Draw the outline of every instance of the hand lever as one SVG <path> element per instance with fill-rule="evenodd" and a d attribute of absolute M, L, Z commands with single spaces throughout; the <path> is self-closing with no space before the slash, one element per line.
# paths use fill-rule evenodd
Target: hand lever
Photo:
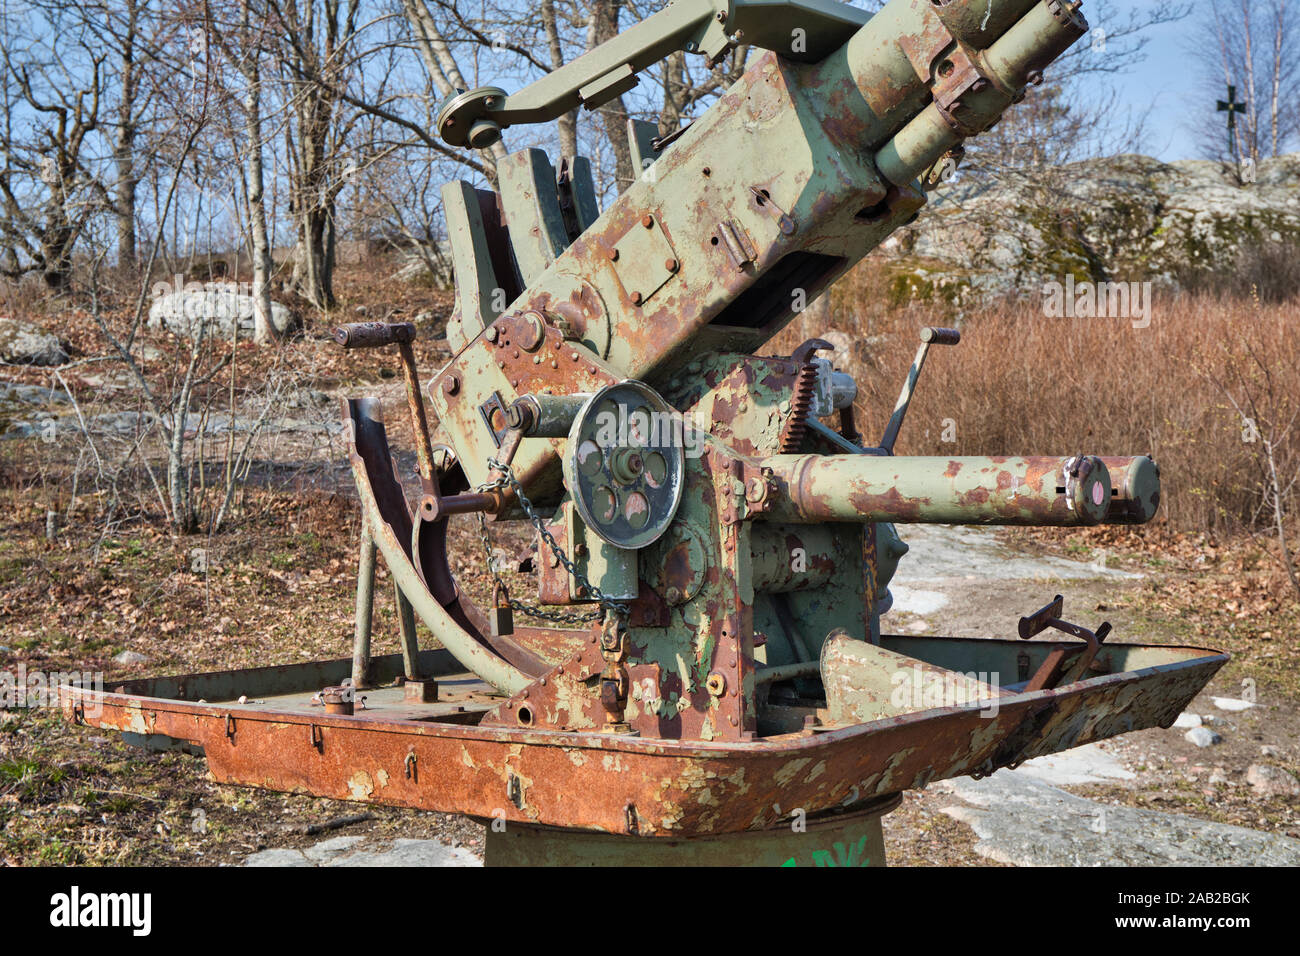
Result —
<path fill-rule="evenodd" d="M 921 330 L 920 335 L 921 342 L 893 412 L 885 430 L 880 446 L 887 454 L 892 455 L 894 446 L 903 423 L 931 345 L 945 345 L 954 346 L 960 343 L 960 333 L 957 329 L 926 327 Z"/>

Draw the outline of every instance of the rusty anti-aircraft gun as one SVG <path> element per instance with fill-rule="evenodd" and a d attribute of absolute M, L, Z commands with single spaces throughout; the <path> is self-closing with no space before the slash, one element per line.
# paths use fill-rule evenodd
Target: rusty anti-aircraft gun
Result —
<path fill-rule="evenodd" d="M 421 387 L 406 325 L 362 324 L 337 330 L 344 348 L 396 346 L 404 363 L 421 488 L 412 508 L 398 478 L 376 400 L 348 400 L 345 409 L 364 520 L 353 659 L 133 682 L 103 694 L 68 688 L 68 715 L 139 734 L 201 744 L 217 780 L 475 815 L 490 821 L 488 862 L 655 861 L 777 862 L 810 861 L 833 843 L 880 863 L 880 819 L 904 790 L 956 775 L 989 773 L 1032 757 L 1144 727 L 1169 724 L 1227 658 L 1214 650 L 1107 642 L 1109 624 L 1091 630 L 1064 620 L 1061 598 L 1021 620 L 1016 639 L 956 639 L 882 634 L 891 576 L 905 550 L 894 525 L 924 522 L 1064 526 L 1147 522 L 1159 503 L 1158 471 L 1149 457 L 903 458 L 892 452 L 929 347 L 959 343 L 955 330 L 928 329 L 880 443 L 865 443 L 852 413 L 856 387 L 814 339 L 786 357 L 755 354 L 821 291 L 922 208 L 926 185 L 970 137 L 991 126 L 1088 27 L 1075 2 L 1058 0 L 894 0 L 873 16 L 829 0 L 681 0 L 516 94 L 490 86 L 457 94 L 440 108 L 437 131 L 451 146 L 488 147 L 511 125 L 548 121 L 575 107 L 595 108 L 635 85 L 637 71 L 677 49 L 718 60 L 740 40 L 766 51 L 694 124 L 661 139 L 648 124 L 630 123 L 630 148 L 642 175 L 600 212 L 586 160 L 523 149 L 499 166 L 496 192 L 453 182 L 443 192 L 458 287 L 447 335 L 455 357 Z M 446 551 L 448 520 L 470 514 L 488 535 L 503 522 L 530 521 L 537 535 L 535 604 L 498 581 L 490 606 L 480 608 L 454 581 Z M 372 658 L 370 624 L 376 555 L 382 554 L 396 585 L 403 653 Z M 431 405 L 449 444 L 432 446 L 425 407 Z M 440 647 L 419 649 L 417 619 Z M 787 825 L 793 812 L 806 815 L 806 836 Z M 1067 639 L 1025 641 L 1051 628 Z"/>

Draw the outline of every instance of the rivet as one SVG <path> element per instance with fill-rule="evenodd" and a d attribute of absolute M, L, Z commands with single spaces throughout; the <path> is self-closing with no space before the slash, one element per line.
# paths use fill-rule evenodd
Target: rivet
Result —
<path fill-rule="evenodd" d="M 644 227 L 649 228 L 653 227 L 654 223 L 653 215 L 647 214 L 641 218 L 641 223 Z"/>

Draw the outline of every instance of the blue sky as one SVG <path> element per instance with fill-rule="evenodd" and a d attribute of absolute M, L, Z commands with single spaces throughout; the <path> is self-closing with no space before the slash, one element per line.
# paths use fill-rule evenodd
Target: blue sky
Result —
<path fill-rule="evenodd" d="M 1194 15 L 1181 21 L 1152 28 L 1148 34 L 1147 59 L 1129 73 L 1116 78 L 1116 87 L 1123 103 L 1138 113 L 1151 107 L 1147 122 L 1149 141 L 1143 152 L 1166 161 L 1203 157 L 1190 123 L 1196 109 L 1213 107 L 1204 88 L 1204 64 L 1194 62 L 1196 19 Z M 1132 4 L 1141 10 L 1164 4 L 1162 0 L 1137 0 Z M 1205 55 L 1217 58 L 1213 42 L 1204 44 Z M 1126 7 L 1131 0 L 1121 0 Z"/>
<path fill-rule="evenodd" d="M 1194 137 L 1188 125 L 1191 112 L 1184 101 L 1188 95 L 1197 96 L 1200 92 L 1199 77 L 1189 76 L 1187 45 L 1190 25 L 1185 21 L 1151 29 L 1148 59 L 1121 81 L 1120 92 L 1126 104 L 1137 110 L 1153 107 L 1148 119 L 1148 128 L 1151 135 L 1149 152 L 1162 160 L 1196 158 L 1198 153 Z"/>

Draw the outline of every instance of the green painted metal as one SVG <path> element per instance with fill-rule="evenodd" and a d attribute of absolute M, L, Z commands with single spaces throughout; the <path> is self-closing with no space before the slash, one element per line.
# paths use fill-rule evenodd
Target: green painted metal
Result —
<path fill-rule="evenodd" d="M 499 316 L 496 305 L 505 308 L 504 295 L 495 293 L 500 286 L 492 264 L 482 212 L 477 191 L 464 181 L 454 181 L 443 186 L 441 194 L 456 285 L 456 300 L 455 313 L 448 325 L 448 340 L 457 348 L 478 335 Z"/>
<path fill-rule="evenodd" d="M 590 161 L 585 156 L 566 157 L 570 187 L 574 208 L 575 223 L 577 232 L 581 233 L 591 226 L 599 216 L 599 210 Z"/>
<path fill-rule="evenodd" d="M 910 523 L 1072 526 L 1098 525 L 1106 518 L 1111 498 L 1111 479 L 1101 459 L 1086 459 L 1093 464 L 1087 474 L 1075 479 L 1069 475 L 1073 458 L 905 457 L 853 455 L 774 456 L 763 461 L 773 472 L 780 492 L 767 516 L 775 520 L 800 522 L 855 521 Z"/>
<path fill-rule="evenodd" d="M 528 675 L 476 641 L 431 593 L 412 563 L 408 550 L 410 541 L 403 542 L 385 518 L 374 490 L 366 462 L 354 451 L 350 460 L 360 496 L 363 518 L 376 545 L 391 573 L 396 587 L 408 602 L 413 616 L 417 615 L 442 644 L 454 657 L 495 687 L 510 693 L 524 689 L 532 682 Z M 349 402 L 349 419 L 353 424 L 354 433 L 367 425 L 361 418 L 373 423 L 378 415 L 377 402 Z M 410 666 L 410 642 L 404 642 L 403 660 Z"/>
<path fill-rule="evenodd" d="M 497 170 L 502 204 L 512 240 L 514 256 L 525 283 L 531 283 L 541 276 L 569 243 L 559 206 L 555 171 L 543 150 L 530 148 L 509 155 Z"/>
<path fill-rule="evenodd" d="M 363 520 L 360 538 L 360 547 L 357 583 L 352 674 L 353 687 L 367 687 L 371 666 L 371 646 L 375 568 L 377 549 L 367 524 Z"/>
<path fill-rule="evenodd" d="M 1069 0 L 891 0 L 874 17 L 830 0 L 681 0 L 517 94 L 487 86 L 456 95 L 439 110 L 438 131 L 450 145 L 489 146 L 507 127 L 606 102 L 655 59 L 684 48 L 715 60 L 740 41 L 766 50 L 703 115 L 656 151 L 652 175 L 639 176 L 600 212 L 585 161 L 569 156 L 556 171 L 541 150 L 521 150 L 499 166 L 499 195 L 455 183 L 444 192 L 459 291 L 447 335 L 456 352 L 425 390 L 450 447 L 436 475 L 424 475 L 417 537 L 373 400 L 349 402 L 354 472 L 367 528 L 409 607 L 455 660 L 485 683 L 471 710 L 411 702 L 388 687 L 374 698 L 387 720 L 331 718 L 326 746 L 298 700 L 240 718 L 193 704 L 166 706 L 116 694 L 107 721 L 136 734 L 169 728 L 203 739 L 219 778 L 485 816 L 503 803 L 511 825 L 488 848 L 499 860 L 555 861 L 880 862 L 878 799 L 941 777 L 994 770 L 1040 753 L 1171 721 L 1227 658 L 1211 651 L 1102 643 L 1032 641 L 931 639 L 882 634 L 892 576 L 906 551 L 896 523 L 1079 525 L 1149 521 L 1159 504 L 1159 473 L 1150 458 L 1067 456 L 919 458 L 891 454 L 931 344 L 957 344 L 955 331 L 928 329 L 879 447 L 863 445 L 846 397 L 857 387 L 824 361 L 831 346 L 814 338 L 788 355 L 757 354 L 832 282 L 913 217 L 927 200 L 918 177 L 996 120 L 1087 27 Z M 525 604 L 495 624 L 457 587 L 444 549 L 447 516 L 475 512 L 494 522 L 531 520 L 538 537 L 538 600 L 586 607 L 555 629 L 524 624 Z M 820 810 L 853 805 L 864 817 L 831 821 L 821 843 L 789 828 L 796 801 Z M 658 433 L 597 434 L 595 415 L 617 394 L 609 412 L 653 411 Z M 913 672 L 952 691 L 930 702 L 896 698 L 897 675 Z M 404 613 L 405 677 L 426 665 Z M 313 748 L 301 765 L 267 765 L 285 747 Z M 653 150 L 647 125 L 629 130 L 639 162 Z M 652 480 L 656 453 L 672 479 L 663 495 Z M 960 695 L 990 688 L 998 713 Z M 603 833 L 585 837 L 540 828 L 550 823 Z M 1005 632 L 1027 608 L 1007 609 Z M 390 660 L 372 678 L 398 675 Z"/>
<path fill-rule="evenodd" d="M 495 867 L 882 867 L 886 865 L 881 818 L 899 804 L 897 798 L 878 802 L 868 808 L 810 816 L 798 811 L 791 822 L 772 829 L 678 840 L 654 840 L 549 827 L 510 824 L 498 819 L 485 819 L 485 866 Z"/>
<path fill-rule="evenodd" d="M 777 52 L 796 62 L 817 62 L 836 48 L 867 21 L 867 13 L 831 0 L 676 0 L 662 10 L 513 95 L 493 86 L 452 95 L 440 108 L 437 119 L 438 132 L 450 145 L 483 148 L 499 140 L 502 130 L 514 124 L 548 122 L 579 106 L 593 110 L 636 85 L 636 73 L 679 49 L 700 53 L 714 63 L 741 42 Z"/>
<path fill-rule="evenodd" d="M 661 151 L 655 149 L 653 143 L 658 137 L 658 124 L 649 121 L 632 118 L 628 119 L 628 137 L 633 169 L 644 176 Z"/>

